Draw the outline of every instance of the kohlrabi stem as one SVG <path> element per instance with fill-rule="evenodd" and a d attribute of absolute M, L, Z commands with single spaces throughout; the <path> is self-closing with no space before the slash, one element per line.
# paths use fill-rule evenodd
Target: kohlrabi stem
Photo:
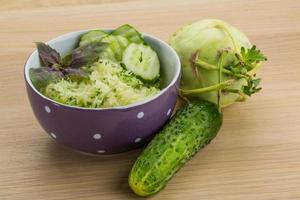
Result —
<path fill-rule="evenodd" d="M 225 92 L 236 93 L 240 93 L 240 90 L 236 89 L 224 89 L 221 91 Z"/>
<path fill-rule="evenodd" d="M 219 75 L 218 73 L 219 77 L 218 75 L 219 78 L 218 83 L 221 84 L 222 82 L 222 76 L 223 64 L 224 56 L 225 56 L 227 52 L 226 51 L 222 51 L 220 56 L 218 64 L 219 70 Z M 222 90 L 221 87 L 218 91 L 218 109 L 221 114 L 222 105 L 221 107 L 221 100 Z"/>
<path fill-rule="evenodd" d="M 198 57 L 195 61 L 195 64 L 199 67 L 200 67 L 204 69 L 211 70 L 218 70 L 219 72 L 219 67 L 216 66 L 208 63 L 204 61 L 199 58 Z M 225 74 L 231 75 L 236 77 L 237 78 L 249 78 L 245 75 L 239 74 L 233 74 L 230 70 L 222 68 L 222 72 Z"/>
<path fill-rule="evenodd" d="M 218 70 L 218 67 L 214 65 L 208 63 L 202 60 L 198 57 L 197 57 L 195 61 L 195 64 L 198 64 L 196 65 L 205 69 L 212 70 Z"/>
<path fill-rule="evenodd" d="M 230 30 L 228 29 L 226 25 L 222 24 L 218 24 L 214 27 L 219 28 L 227 33 L 227 34 L 232 42 L 234 49 L 235 53 L 239 53 L 237 46 L 233 37 Z"/>
<path fill-rule="evenodd" d="M 221 90 L 223 91 L 221 92 L 226 92 L 235 93 L 239 95 L 239 99 L 238 97 L 237 101 L 245 101 L 246 99 L 246 95 L 242 92 L 240 91 L 242 90 L 234 89 L 230 89 L 226 88 Z"/>
<path fill-rule="evenodd" d="M 192 96 L 195 95 L 202 93 L 214 91 L 221 89 L 223 89 L 228 87 L 235 81 L 233 80 L 229 80 L 225 81 L 221 83 L 215 85 L 202 88 L 187 90 L 181 89 L 181 93 L 184 95 Z"/>
<path fill-rule="evenodd" d="M 184 97 L 183 95 L 179 93 L 179 95 L 178 95 L 181 99 L 187 103 L 189 103 L 190 102 L 188 98 Z"/>

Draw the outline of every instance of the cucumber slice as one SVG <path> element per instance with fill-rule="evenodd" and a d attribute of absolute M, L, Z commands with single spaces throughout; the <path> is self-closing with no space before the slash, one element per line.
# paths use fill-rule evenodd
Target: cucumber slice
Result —
<path fill-rule="evenodd" d="M 144 40 L 142 36 L 135 28 L 128 24 L 125 24 L 119 27 L 111 33 L 114 35 L 118 35 L 122 36 L 126 38 L 131 42 L 136 43 L 144 43 Z"/>
<path fill-rule="evenodd" d="M 82 35 L 80 39 L 79 46 L 81 46 L 85 45 L 94 41 L 99 41 L 104 37 L 108 35 L 108 33 L 104 31 L 100 30 L 92 30 Z"/>
<path fill-rule="evenodd" d="M 123 54 L 122 62 L 124 63 L 127 69 L 131 71 L 137 76 L 146 81 L 152 82 L 156 80 L 159 78 L 160 64 L 158 57 L 156 53 L 150 46 L 142 44 L 131 43 L 125 50 Z"/>
<path fill-rule="evenodd" d="M 119 43 L 123 51 L 126 49 L 126 48 L 130 43 L 128 39 L 122 36 L 117 35 L 115 36 L 114 36 Z"/>
<path fill-rule="evenodd" d="M 116 58 L 115 54 L 112 49 L 108 47 L 109 48 L 107 48 L 102 52 L 100 53 L 99 58 L 102 59 L 107 59 L 111 60 L 115 62 L 117 62 L 117 58 L 116 60 L 115 56 Z"/>
<path fill-rule="evenodd" d="M 117 61 L 121 61 L 123 52 L 129 44 L 129 42 L 125 37 L 121 36 L 120 36 L 109 35 L 105 37 L 100 41 L 104 42 L 109 43 L 109 45 L 107 49 L 103 52 L 103 55 L 109 56 L 105 58 L 109 58 L 112 59 L 113 56 Z"/>

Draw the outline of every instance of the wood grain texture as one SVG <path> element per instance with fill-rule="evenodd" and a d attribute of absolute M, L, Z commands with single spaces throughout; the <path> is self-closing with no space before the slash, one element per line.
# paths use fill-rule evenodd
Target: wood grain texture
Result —
<path fill-rule="evenodd" d="M 159 200 L 182 199 L 197 200 L 201 199 L 218 200 L 273 200 L 300 199 L 300 68 L 299 64 L 300 46 L 300 1 L 291 0 L 287 1 L 274 0 L 232 1 L 228 0 L 216 1 L 194 1 L 190 0 L 180 1 L 116 1 L 90 5 L 75 5 L 66 0 L 58 1 L 40 1 L 44 6 L 25 5 L 35 1 L 1 1 L 0 8 L 0 76 L 0 200 L 30 199 L 37 200 L 82 199 L 86 200 L 105 199 L 140 199 L 131 193 L 127 185 L 127 175 L 140 150 L 110 157 L 92 157 L 80 154 L 57 144 L 46 135 L 37 122 L 32 113 L 26 96 L 23 78 L 23 65 L 26 59 L 34 48 L 33 41 L 46 41 L 61 34 L 76 30 L 99 27 L 115 27 L 124 23 L 132 24 L 142 31 L 150 33 L 166 40 L 169 35 L 182 25 L 199 19 L 210 18 L 220 18 L 236 26 L 248 35 L 252 42 L 262 49 L 269 59 L 260 72 L 263 82 L 263 91 L 244 103 L 234 105 L 224 110 L 224 124 L 216 139 L 206 148 L 199 153 L 174 177 L 163 191 L 151 199 Z M 60 5 L 48 4 L 44 2 L 60 2 Z M 17 10 L 23 6 L 27 9 Z"/>
<path fill-rule="evenodd" d="M 92 5 L 114 3 L 131 1 L 129 0 L 38 0 L 40 1 L 34 0 L 0 0 L 0 10 L 26 10 L 43 8 L 48 7 L 72 6 L 74 5 L 78 6 L 85 5 Z"/>

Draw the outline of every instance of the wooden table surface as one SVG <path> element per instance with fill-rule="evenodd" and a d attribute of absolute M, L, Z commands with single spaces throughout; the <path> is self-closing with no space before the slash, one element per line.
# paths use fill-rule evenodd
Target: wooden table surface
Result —
<path fill-rule="evenodd" d="M 33 41 L 46 41 L 63 33 L 83 29 L 99 27 L 115 27 L 124 23 L 132 24 L 142 31 L 150 33 L 165 40 L 180 26 L 193 21 L 206 18 L 220 18 L 236 26 L 248 35 L 252 42 L 262 49 L 269 59 L 260 72 L 263 82 L 263 91 L 244 103 L 238 103 L 224 110 L 224 124 L 216 139 L 206 148 L 200 152 L 174 177 L 163 191 L 152 198 L 161 200 L 180 199 L 197 200 L 201 199 L 224 200 L 275 200 L 300 199 L 300 48 L 300 1 L 293 0 L 287 1 L 274 0 L 234 1 L 224 0 L 220 1 L 196 0 L 173 1 L 117 0 L 85 1 L 51 0 L 37 1 L 29 0 L 19 1 L 15 0 L 7 1 L 0 0 L 0 165 L 0 200 L 35 200 L 82 199 L 86 200 L 107 199 L 111 200 L 122 199 L 139 199 L 128 189 L 127 178 L 130 168 L 141 150 L 137 150 L 111 157 L 92 157 L 83 155 L 57 144 L 42 130 L 33 115 L 26 96 L 23 75 L 23 65 L 27 57 L 35 49 Z"/>

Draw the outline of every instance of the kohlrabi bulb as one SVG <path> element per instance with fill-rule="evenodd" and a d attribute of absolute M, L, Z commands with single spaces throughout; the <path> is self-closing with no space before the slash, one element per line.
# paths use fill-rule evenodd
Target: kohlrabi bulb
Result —
<path fill-rule="evenodd" d="M 220 20 L 212 19 L 207 19 L 187 25 L 181 28 L 172 35 L 169 41 L 170 45 L 174 48 L 180 57 L 182 68 L 182 72 L 181 89 L 184 91 L 192 91 L 189 96 L 191 96 L 217 103 L 224 107 L 244 98 L 246 96 L 242 94 L 243 85 L 247 85 L 247 79 L 241 77 L 245 76 L 252 76 L 253 72 L 259 64 L 259 62 L 252 63 L 254 67 L 246 70 L 243 76 L 232 76 L 231 73 L 235 73 L 231 67 L 237 63 L 238 59 L 236 54 L 241 54 L 241 48 L 250 49 L 252 46 L 245 34 L 228 24 Z M 221 82 L 225 82 L 228 81 L 227 86 L 222 86 L 218 87 L 220 83 L 219 68 L 220 64 L 222 64 L 223 69 L 221 77 Z M 224 55 L 221 63 L 220 63 L 220 59 L 223 52 Z M 200 92 L 197 92 L 193 89 L 200 89 Z M 220 93 L 220 87 L 224 88 Z M 201 90 L 207 87 L 207 91 Z M 218 94 L 221 94 L 219 99 Z"/>

